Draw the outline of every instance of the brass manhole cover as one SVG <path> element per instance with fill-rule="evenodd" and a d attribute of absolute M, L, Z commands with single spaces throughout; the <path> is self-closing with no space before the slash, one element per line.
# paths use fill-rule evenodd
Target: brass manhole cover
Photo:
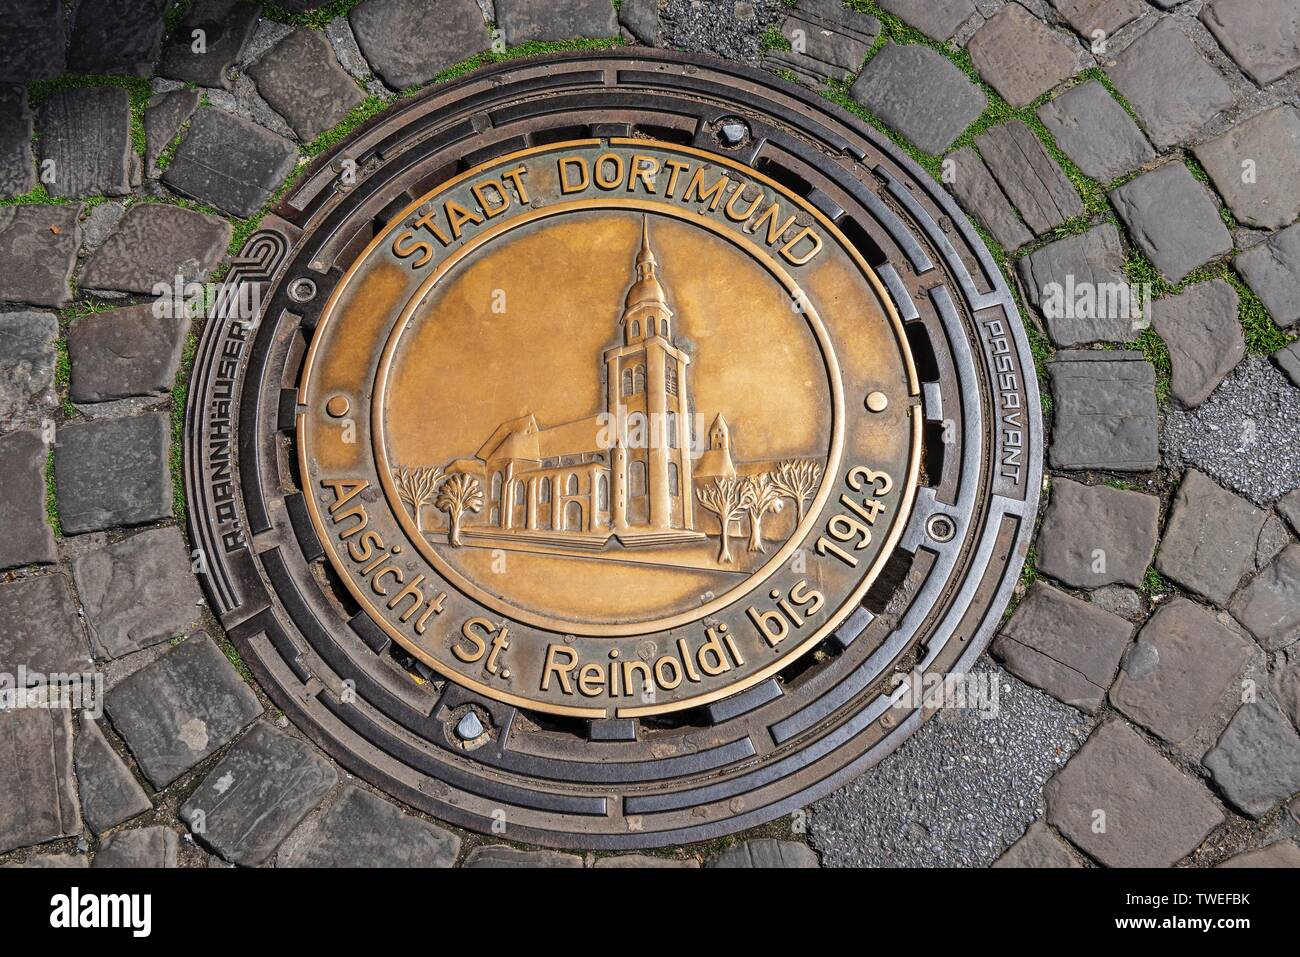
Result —
<path fill-rule="evenodd" d="M 921 722 L 925 708 L 902 693 L 929 677 L 967 669 L 984 645 L 1012 589 L 1034 516 L 1041 455 L 1037 392 L 1015 309 L 999 271 L 943 194 L 884 141 L 805 92 L 739 68 L 645 52 L 557 58 L 489 68 L 382 115 L 315 166 L 248 244 L 232 278 L 258 287 L 260 311 L 209 322 L 199 354 L 187 438 L 187 480 L 212 603 L 267 690 L 295 722 L 348 767 L 404 800 L 452 822 L 529 842 L 609 848 L 684 842 L 738 829 L 795 809 L 877 761 Z"/>

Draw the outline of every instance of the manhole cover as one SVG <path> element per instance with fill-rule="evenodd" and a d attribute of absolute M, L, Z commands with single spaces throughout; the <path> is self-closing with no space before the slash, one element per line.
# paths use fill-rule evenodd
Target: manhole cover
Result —
<path fill-rule="evenodd" d="M 932 679 L 968 669 L 985 644 L 1013 588 L 1035 516 L 1042 441 L 1036 384 L 1014 305 L 998 269 L 944 193 L 885 140 L 810 94 L 740 67 L 645 51 L 556 58 L 491 67 L 388 111 L 314 166 L 247 244 L 230 277 L 260 294 L 236 298 L 205 328 L 194 375 L 185 453 L 193 539 L 204 552 L 211 603 L 265 689 L 302 729 L 355 773 L 444 820 L 523 841 L 604 849 L 682 843 L 727 833 L 795 810 L 878 761 L 922 722 Z"/>

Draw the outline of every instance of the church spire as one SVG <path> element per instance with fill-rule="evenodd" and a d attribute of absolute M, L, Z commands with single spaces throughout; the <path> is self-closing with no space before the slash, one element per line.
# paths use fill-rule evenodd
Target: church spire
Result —
<path fill-rule="evenodd" d="M 657 275 L 658 264 L 651 245 L 648 215 L 643 215 L 640 246 L 635 261 L 636 278 L 626 296 L 625 307 L 621 320 L 624 330 L 625 342 L 640 341 L 645 338 L 659 335 L 671 341 L 671 321 L 673 314 L 667 303 L 667 297 Z"/>

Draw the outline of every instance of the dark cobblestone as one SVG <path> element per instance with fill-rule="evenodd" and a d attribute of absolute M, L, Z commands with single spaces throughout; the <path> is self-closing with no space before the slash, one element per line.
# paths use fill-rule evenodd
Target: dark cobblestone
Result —
<path fill-rule="evenodd" d="M 350 10 L 349 19 L 361 50 L 375 71 L 389 87 L 399 90 L 411 85 L 426 83 L 447 67 L 489 48 L 490 39 L 480 11 L 473 0 L 443 0 L 438 18 L 428 17 L 425 0 L 366 0 Z"/>
<path fill-rule="evenodd" d="M 233 88 L 229 71 L 239 60 L 245 46 L 255 31 L 259 16 L 260 4 L 238 0 L 198 0 L 188 10 L 165 47 L 158 70 L 160 75 L 209 87 Z M 193 35 L 196 30 L 203 30 L 204 52 L 195 52 Z"/>
<path fill-rule="evenodd" d="M 1154 368 L 1138 352 L 1090 352 L 1073 350 L 1058 352 L 1048 366 L 1055 403 L 1055 424 L 1049 456 L 1053 467 L 1066 470 L 1099 468 L 1115 471 L 1150 471 L 1158 466 L 1157 437 L 1157 417 Z"/>
<path fill-rule="evenodd" d="M 1037 113 L 1059 146 L 1084 174 L 1103 183 L 1110 183 L 1118 177 L 1147 164 L 1155 158 L 1155 153 L 1142 131 L 1119 103 L 1100 82 L 1090 80 L 1079 84 L 1039 107 Z"/>
<path fill-rule="evenodd" d="M 25 311 L 0 314 L 0 429 L 7 429 L 21 423 L 39 424 L 51 404 L 59 320 L 53 313 Z"/>
<path fill-rule="evenodd" d="M 64 426 L 59 432 L 54 456 L 59 517 L 65 534 L 75 534 L 128 525 L 138 525 L 172 517 L 172 487 L 168 462 L 172 428 L 168 417 L 158 412 L 123 418 L 78 422 Z"/>
<path fill-rule="evenodd" d="M 1246 345 L 1238 315 L 1239 297 L 1231 285 L 1220 279 L 1191 287 L 1179 295 L 1167 297 L 1154 303 L 1151 309 L 1151 325 L 1168 346 L 1172 368 L 1171 385 L 1173 396 L 1185 407 L 1195 407 L 1206 399 L 1245 355 Z"/>
<path fill-rule="evenodd" d="M 152 809 L 152 804 L 126 765 L 105 738 L 97 723 L 83 716 L 74 752 L 76 774 L 80 792 L 82 811 L 87 824 L 95 834 L 100 834 L 132 818 Z"/>
<path fill-rule="evenodd" d="M 854 99 L 926 153 L 938 154 L 947 149 L 987 107 L 987 96 L 964 73 L 942 55 L 927 47 L 887 44 L 870 60 L 851 90 Z"/>
<path fill-rule="evenodd" d="M 1300 791 L 1300 738 L 1295 727 L 1271 704 L 1261 701 L 1243 705 L 1237 712 L 1214 748 L 1204 756 L 1204 764 L 1211 772 L 1215 785 L 1232 805 L 1251 817 L 1261 817 L 1280 802 Z"/>
<path fill-rule="evenodd" d="M 1201 472 L 1189 468 L 1177 491 L 1156 561 L 1156 568 L 1164 575 L 1221 606 L 1225 605 L 1245 575 L 1253 571 L 1256 545 L 1266 517 L 1264 512 L 1223 488 Z"/>
<path fill-rule="evenodd" d="M 73 771 L 73 737 L 69 711 L 65 708 L 18 708 L 0 711 L 0 766 L 6 770 L 0 777 L 0 853 L 81 833 L 81 820 Z M 7 655 L 0 659 L 7 662 L 15 660 Z"/>
<path fill-rule="evenodd" d="M 0 620 L 6 624 L 0 631 L 0 662 L 16 667 L 22 665 L 30 671 L 44 674 L 59 673 L 84 673 L 91 663 L 87 641 L 66 579 L 60 571 L 48 574 L 0 585 Z"/>
<path fill-rule="evenodd" d="M 390 802 L 352 785 L 346 785 L 328 810 L 308 817 L 285 841 L 278 852 L 277 865 L 283 867 L 452 867 L 457 859 L 461 842 L 454 834 L 407 814 Z"/>
<path fill-rule="evenodd" d="M 1041 572 L 1069 585 L 1086 588 L 1118 583 L 1140 586 L 1153 556 L 1157 540 L 1160 505 L 1158 497 L 1105 486 L 1089 486 L 1058 477 L 1052 483 L 1050 504 L 1045 514 L 1038 541 L 1038 567 Z"/>
<path fill-rule="evenodd" d="M 1005 5 L 972 36 L 967 46 L 972 63 L 983 78 L 1014 108 L 1025 107 L 1073 75 L 1079 69 L 1079 55 L 1077 46 L 1036 18 L 1021 5 L 1013 2 Z"/>
<path fill-rule="evenodd" d="M 250 121 L 213 108 L 200 108 L 195 114 L 191 124 L 163 178 L 165 183 L 180 192 L 236 216 L 249 217 L 258 212 L 297 165 L 298 154 L 292 143 Z M 230 147 L 239 143 L 239 151 Z"/>
<path fill-rule="evenodd" d="M 19 85 L 0 84 L 0 199 L 10 198 L 28 193 L 37 184 L 32 144 L 34 123 L 25 88 Z"/>
<path fill-rule="evenodd" d="M 1169 282 L 1179 282 L 1193 269 L 1233 249 L 1232 237 L 1219 216 L 1217 203 L 1207 187 L 1195 179 L 1186 165 L 1176 160 L 1141 175 L 1110 193 L 1110 198 L 1134 242 Z"/>
<path fill-rule="evenodd" d="M 4 535 L 0 537 L 0 571 L 31 564 L 49 564 L 57 559 L 52 531 L 46 519 L 45 502 L 45 472 L 48 450 L 40 434 L 35 432 L 16 432 L 9 435 L 0 436 L 0 475 L 5 478 L 0 484 L 0 514 L 3 518 Z"/>
<path fill-rule="evenodd" d="M 188 323 L 183 319 L 156 316 L 154 303 L 148 302 L 107 312 L 87 314 L 71 324 L 67 336 L 71 372 L 70 397 L 75 403 L 97 402 L 132 396 L 161 395 L 171 390 L 184 346 Z"/>
<path fill-rule="evenodd" d="M 1272 230 L 1290 225 L 1300 213 L 1300 191 L 1294 187 L 1300 176 L 1300 112 L 1290 106 L 1280 106 L 1260 113 L 1234 126 L 1222 135 L 1196 146 L 1193 151 L 1236 218 L 1244 225 Z M 1247 181 L 1247 172 L 1253 173 L 1253 178 Z"/>
<path fill-rule="evenodd" d="M 163 31 L 163 14 L 170 0 L 82 0 L 77 7 L 68 49 L 68 72 L 84 74 L 124 74 L 144 77 L 150 75 L 159 58 Z"/>
<path fill-rule="evenodd" d="M 265 101 L 286 119 L 296 135 L 305 142 L 309 142 L 344 119 L 364 98 L 354 81 L 339 65 L 329 41 L 318 31 L 300 28 L 289 35 L 264 55 L 248 71 Z"/>
<path fill-rule="evenodd" d="M 1300 223 L 1280 231 L 1269 240 L 1238 255 L 1234 264 L 1252 290 L 1259 296 L 1276 322 L 1283 327 L 1294 326 L 1300 319 Z"/>
<path fill-rule="evenodd" d="M 75 266 L 80 237 L 78 222 L 81 210 L 79 205 L 39 205 L 0 208 L 0 300 L 44 306 L 61 307 L 71 301 L 70 281 Z"/>

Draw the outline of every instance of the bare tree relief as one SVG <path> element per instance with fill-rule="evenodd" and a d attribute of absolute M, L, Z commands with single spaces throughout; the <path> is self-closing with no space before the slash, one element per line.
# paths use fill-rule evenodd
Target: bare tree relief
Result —
<path fill-rule="evenodd" d="M 412 468 L 398 467 L 393 470 L 394 482 L 401 500 L 412 513 L 418 532 L 424 532 L 422 513 L 424 507 L 433 504 L 440 483 L 443 477 L 443 469 L 439 467 L 422 467 Z"/>

